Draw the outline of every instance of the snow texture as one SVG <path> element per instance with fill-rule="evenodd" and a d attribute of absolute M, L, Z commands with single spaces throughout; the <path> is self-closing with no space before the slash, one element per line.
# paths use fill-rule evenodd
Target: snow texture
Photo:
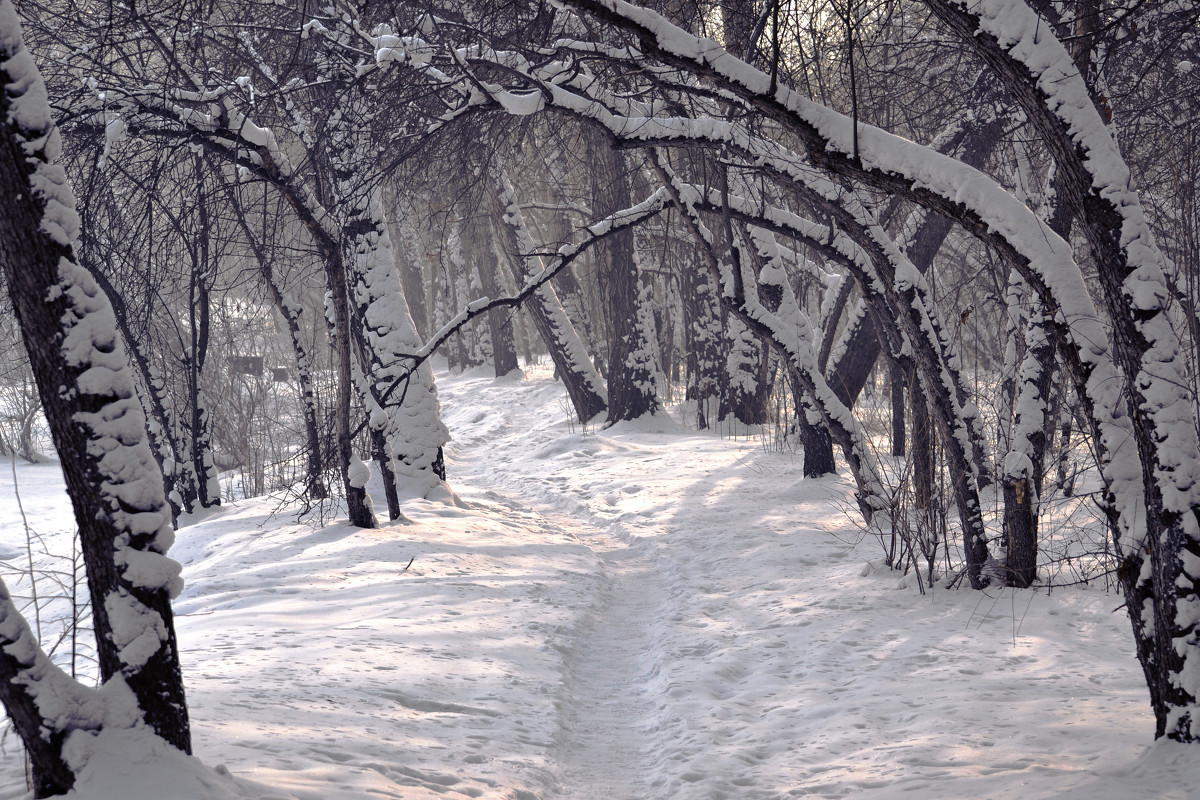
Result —
<path fill-rule="evenodd" d="M 545 366 L 527 365 L 528 381 L 496 381 L 483 371 L 438 376 L 446 420 L 457 434 L 447 453 L 467 508 L 414 500 L 404 510 L 414 524 L 377 531 L 297 523 L 270 498 L 248 500 L 184 522 L 178 546 L 189 584 L 176 606 L 198 761 L 154 742 L 143 729 L 74 735 L 68 754 L 82 771 L 73 800 L 161 800 L 167 786 L 172 800 L 344 800 L 480 798 L 767 798 L 802 795 L 888 800 L 912 794 L 935 800 L 971 797 L 1076 800 L 1190 797 L 1200 759 L 1194 748 L 1152 740 L 1153 721 L 1117 597 L 1098 586 L 991 592 L 936 589 L 921 597 L 908 579 L 877 564 L 881 549 L 846 519 L 853 488 L 846 479 L 805 480 L 795 455 L 671 426 L 580 434 L 560 409 L 563 392 Z M 69 548 L 70 522 L 55 465 L 16 465 L 26 506 L 57 547 Z M 0 753 L 0 800 L 24 796 L 21 755 L 9 746 Z M 25 546 L 14 503 L 0 503 L 0 550 Z M 11 475 L 3 470 L 0 495 L 11 498 Z"/>

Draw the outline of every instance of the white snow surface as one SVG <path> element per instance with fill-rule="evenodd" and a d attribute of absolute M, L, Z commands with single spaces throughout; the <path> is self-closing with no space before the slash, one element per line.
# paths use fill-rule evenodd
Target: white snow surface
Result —
<path fill-rule="evenodd" d="M 414 499 L 404 506 L 411 524 L 374 530 L 300 521 L 270 498 L 247 500 L 186 521 L 170 554 L 183 563 L 187 587 L 175 603 L 197 758 L 183 757 L 140 729 L 73 736 L 71 762 L 82 766 L 74 798 L 137 800 L 362 800 L 384 798 L 603 798 L 607 800 L 814 797 L 893 798 L 1185 798 L 1193 795 L 1200 749 L 1152 741 L 1153 723 L 1120 598 L 1093 586 L 1046 591 L 915 589 L 912 582 L 879 566 L 880 547 L 856 529 L 849 479 L 804 480 L 798 455 L 768 451 L 755 439 L 727 440 L 672 424 L 624 425 L 598 433 L 571 424 L 562 389 L 543 366 L 526 365 L 527 381 L 494 380 L 482 370 L 438 378 L 446 422 L 455 436 L 446 457 L 459 505 Z M 69 550 L 69 508 L 52 465 L 16 466 L 29 521 L 53 549 Z M 17 594 L 29 592 L 13 573 L 26 551 L 8 469 L 0 470 L 0 572 Z M 11 734 L 0 743 L 0 800 L 24 799 L 22 758 Z"/>

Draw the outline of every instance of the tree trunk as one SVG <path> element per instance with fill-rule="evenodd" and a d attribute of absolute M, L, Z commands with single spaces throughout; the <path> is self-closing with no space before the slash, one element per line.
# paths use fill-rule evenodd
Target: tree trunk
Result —
<path fill-rule="evenodd" d="M 687 381 L 685 399 L 694 404 L 697 416 L 697 427 L 702 430 L 708 428 L 718 419 L 719 377 L 722 371 L 722 332 L 719 303 L 714 285 L 708 271 L 697 266 L 686 265 L 681 278 L 683 295 Z"/>
<path fill-rule="evenodd" d="M 358 486 L 351 478 L 351 465 L 357 462 L 353 449 L 351 420 L 352 366 L 353 353 L 350 344 L 350 312 L 346 271 L 339 251 L 335 260 L 329 252 L 323 261 L 329 290 L 326 296 L 327 315 L 330 325 L 330 336 L 336 355 L 336 391 L 334 413 L 336 424 L 336 446 L 350 525 L 362 528 L 377 528 L 378 524 L 365 486 Z"/>
<path fill-rule="evenodd" d="M 755 0 L 719 0 L 725 48 L 729 53 L 742 60 L 747 60 L 756 18 Z"/>
<path fill-rule="evenodd" d="M 104 292 L 113 308 L 117 325 L 130 356 L 132 365 L 136 367 L 141 378 L 139 397 L 147 414 L 151 447 L 164 477 L 164 493 L 172 507 L 172 522 L 176 522 L 180 513 L 185 510 L 183 498 L 176 488 L 177 476 L 180 466 L 179 448 L 175 437 L 176 421 L 165 393 L 165 383 L 130 326 L 129 314 L 124 299 L 98 267 L 80 260 Z"/>
<path fill-rule="evenodd" d="M 132 691 L 145 721 L 163 740 L 190 753 L 190 730 L 169 597 L 180 590 L 179 565 L 164 555 L 174 537 L 162 479 L 145 435 L 145 421 L 109 302 L 90 275 L 76 263 L 72 246 L 79 232 L 74 198 L 62 168 L 53 165 L 59 146 L 41 77 L 23 44 L 17 16 L 9 0 L 0 0 L 0 111 L 0 259 L 76 517 L 92 603 L 101 678 L 106 681 L 120 675 Z M 30 753 L 37 796 L 66 791 L 74 780 L 62 760 L 61 741 L 73 724 L 69 714 L 44 717 L 37 699 L 38 692 L 80 694 L 81 687 L 53 670 L 20 618 L 6 592 L 0 591 L 0 695 Z"/>
<path fill-rule="evenodd" d="M 770 387 L 764 384 L 764 367 L 768 359 L 767 353 L 760 340 L 743 324 L 735 317 L 728 317 L 726 321 L 724 338 L 728 354 L 724 362 L 727 373 L 721 383 L 722 390 L 719 417 L 723 422 L 730 418 L 743 425 L 751 426 L 765 424 L 767 417 L 767 401 Z"/>
<path fill-rule="evenodd" d="M 891 402 L 891 454 L 896 457 L 903 457 L 906 451 L 905 404 L 905 384 L 903 373 L 898 364 L 889 359 L 888 364 L 888 372 Z"/>
<path fill-rule="evenodd" d="M 803 473 L 806 478 L 814 478 L 836 474 L 836 463 L 833 458 L 832 439 L 818 412 L 804 394 L 803 389 L 793 375 L 790 375 L 793 397 L 796 408 L 798 432 L 803 452 Z"/>
<path fill-rule="evenodd" d="M 552 286 L 546 282 L 534 292 L 527 302 L 526 306 L 564 384 L 579 421 L 585 424 L 607 410 L 607 393 L 602 379 L 590 361 L 584 345 L 567 316 Z M 502 171 L 494 170 L 492 177 L 495 191 L 489 194 L 489 202 L 493 203 L 491 218 L 496 222 L 498 238 L 504 243 L 502 250 L 510 258 L 513 269 L 523 283 L 540 272 L 542 264 L 511 184 Z"/>
<path fill-rule="evenodd" d="M 626 229 L 604 240 L 597 249 L 600 267 L 598 271 L 606 304 L 610 338 L 607 425 L 656 413 L 660 408 L 656 392 L 656 370 L 651 353 L 651 332 L 646 322 L 647 315 L 642 294 L 642 283 L 635 255 L 634 231 Z M 588 131 L 589 149 L 596 168 L 593 172 L 593 212 L 601 218 L 632 205 L 630 184 L 625 157 L 622 152 L 614 149 L 594 131 Z"/>
<path fill-rule="evenodd" d="M 201 159 L 198 155 L 196 161 L 197 208 L 199 216 L 198 231 L 198 243 L 194 245 L 192 279 L 190 289 L 191 340 L 185 363 L 188 379 L 188 401 L 191 414 L 191 451 L 196 478 L 197 498 L 202 508 L 219 506 L 221 502 L 219 477 L 214 460 L 209 414 L 202 381 L 210 337 L 210 296 L 213 273 L 208 246 L 210 230 Z"/>
<path fill-rule="evenodd" d="M 934 509 L 934 456 L 935 434 L 924 394 L 915 384 L 914 376 L 912 388 L 909 393 L 912 421 L 912 443 L 910 461 L 915 507 L 919 512 Z"/>
<path fill-rule="evenodd" d="M 400 519 L 402 515 L 396 483 L 396 477 L 392 465 L 392 455 L 388 451 L 386 438 L 382 430 L 377 428 L 371 428 L 370 433 L 373 458 L 379 471 L 384 490 L 386 503 L 390 520 Z"/>
<path fill-rule="evenodd" d="M 477 217 L 467 221 L 471 251 L 466 257 L 473 259 L 477 267 L 483 292 L 489 298 L 494 299 L 506 294 L 503 288 L 503 277 L 499 271 L 499 261 L 483 220 Z M 519 369 L 513 326 L 514 310 L 506 308 L 494 308 L 486 314 L 491 344 L 494 377 L 501 378 Z"/>

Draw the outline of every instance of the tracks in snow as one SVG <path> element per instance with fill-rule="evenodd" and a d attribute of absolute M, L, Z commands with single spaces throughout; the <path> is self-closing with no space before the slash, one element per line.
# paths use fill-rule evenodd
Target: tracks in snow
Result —
<path fill-rule="evenodd" d="M 528 474 L 528 461 L 517 470 L 511 450 L 524 453 L 562 438 L 557 433 L 541 442 L 527 430 L 514 431 L 507 411 L 469 420 L 474 431 L 470 439 L 460 435 L 455 445 L 457 466 L 468 483 L 487 488 L 489 496 L 507 505 L 536 511 L 550 526 L 569 533 L 601 559 L 602 583 L 564 655 L 563 680 L 557 704 L 559 720 L 551 754 L 561 781 L 556 797 L 566 800 L 641 800 L 661 795 L 662 772 L 659 761 L 672 732 L 659 673 L 662 663 L 660 630 L 668 600 L 669 578 L 659 569 L 654 542 L 626 533 L 621 522 L 604 520 L 589 509 L 589 494 L 573 493 L 553 470 L 542 476 Z M 514 397 L 517 406 L 526 401 Z M 602 511 L 611 511 L 611 501 Z"/>
<path fill-rule="evenodd" d="M 638 800 L 652 796 L 659 737 L 664 731 L 660 705 L 650 690 L 659 669 L 654 625 L 665 601 L 661 574 L 656 570 L 645 542 L 627 545 L 612 534 L 589 527 L 587 534 L 577 537 L 602 559 L 606 580 L 599 597 L 566 660 L 557 757 L 563 780 L 560 796 L 577 800 Z"/>

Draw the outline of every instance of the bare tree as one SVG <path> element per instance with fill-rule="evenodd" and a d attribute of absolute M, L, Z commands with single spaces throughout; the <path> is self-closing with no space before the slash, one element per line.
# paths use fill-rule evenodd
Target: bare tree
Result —
<path fill-rule="evenodd" d="M 150 451 L 141 410 L 111 308 L 103 292 L 75 260 L 73 244 L 79 233 L 74 198 L 61 166 L 55 163 L 62 145 L 51 116 L 44 83 L 22 39 L 20 23 L 10 1 L 0 0 L 0 80 L 7 88 L 0 98 L 0 258 L 72 502 L 87 570 L 102 679 L 113 688 L 105 695 L 76 683 L 51 663 L 0 584 L 0 695 L 31 757 L 35 797 L 67 792 L 75 779 L 62 754 L 63 743 L 76 732 L 137 723 L 142 717 L 160 737 L 190 753 L 190 733 L 170 600 L 181 588 L 180 566 L 165 555 L 174 537 L 161 474 Z M 135 698 L 139 714 L 122 720 L 115 695 Z"/>

